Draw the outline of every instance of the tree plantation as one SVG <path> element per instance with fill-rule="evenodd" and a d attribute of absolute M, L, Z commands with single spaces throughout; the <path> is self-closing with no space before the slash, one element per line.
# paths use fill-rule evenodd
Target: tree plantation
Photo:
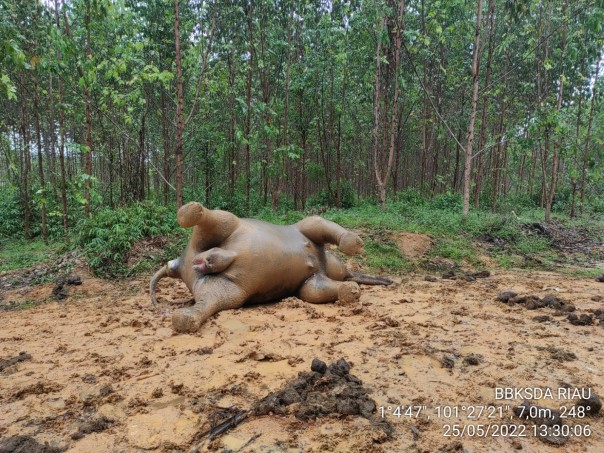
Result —
<path fill-rule="evenodd" d="M 600 0 L 341 0 L 26 0 L 0 0 L 0 234 L 4 237 L 63 237 L 80 219 L 95 215 L 101 208 L 127 206 L 144 200 L 174 208 L 192 200 L 249 217 L 266 208 L 296 210 L 350 207 L 367 198 L 384 207 L 401 197 L 432 198 L 445 193 L 466 215 L 471 209 L 508 210 L 520 205 L 541 208 L 547 222 L 554 211 L 574 217 L 604 209 L 604 113 L 601 100 L 604 75 L 604 3 Z"/>

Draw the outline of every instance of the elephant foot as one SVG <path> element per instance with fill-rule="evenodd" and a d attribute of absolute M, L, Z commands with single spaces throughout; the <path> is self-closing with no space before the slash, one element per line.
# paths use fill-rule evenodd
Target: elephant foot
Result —
<path fill-rule="evenodd" d="M 172 320 L 173 330 L 178 333 L 190 333 L 198 331 L 203 321 L 203 315 L 201 311 L 193 307 L 176 310 L 172 316 Z"/>
<path fill-rule="evenodd" d="M 359 302 L 361 293 L 359 285 L 355 282 L 343 282 L 340 286 L 338 290 L 338 299 L 340 304 L 345 305 L 350 305 L 355 304 Z"/>
<path fill-rule="evenodd" d="M 362 253 L 363 249 L 363 242 L 361 238 L 356 234 L 348 231 L 342 235 L 340 239 L 338 244 L 338 248 L 344 253 L 348 255 L 358 255 Z"/>
<path fill-rule="evenodd" d="M 198 224 L 201 220 L 203 216 L 204 212 L 204 208 L 200 203 L 196 202 L 189 202 L 180 208 L 177 213 L 177 220 L 180 226 L 184 228 L 189 228 L 194 226 Z"/>

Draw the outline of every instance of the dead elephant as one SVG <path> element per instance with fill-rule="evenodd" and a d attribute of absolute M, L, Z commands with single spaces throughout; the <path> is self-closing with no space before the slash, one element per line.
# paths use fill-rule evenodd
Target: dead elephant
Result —
<path fill-rule="evenodd" d="M 179 258 L 171 261 L 154 275 L 150 283 L 151 300 L 156 306 L 155 291 L 157 283 L 163 277 L 180 278 L 194 295 L 195 303 L 192 307 L 176 310 L 171 318 L 175 332 L 194 332 L 209 318 L 221 310 L 241 308 L 244 304 L 267 302 L 294 295 L 309 303 L 326 303 L 338 300 L 355 301 L 361 296 L 358 283 L 373 285 L 389 285 L 390 280 L 349 271 L 341 261 L 325 250 L 324 244 L 335 244 L 344 253 L 351 255 L 361 254 L 364 245 L 359 236 L 332 222 L 316 216 L 306 218 L 293 225 L 281 226 L 254 219 L 240 218 L 229 212 L 204 208 L 200 203 L 190 202 L 178 210 L 177 217 L 179 224 L 185 228 L 194 227 L 187 247 Z"/>

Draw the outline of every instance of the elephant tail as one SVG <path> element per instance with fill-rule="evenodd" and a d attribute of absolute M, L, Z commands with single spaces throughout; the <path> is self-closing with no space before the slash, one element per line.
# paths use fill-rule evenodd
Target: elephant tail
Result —
<path fill-rule="evenodd" d="M 382 285 L 386 286 L 393 283 L 392 281 L 386 278 L 379 277 L 366 275 L 358 272 L 350 272 L 351 276 L 346 279 L 346 280 L 355 282 L 360 284 L 371 285 Z"/>
<path fill-rule="evenodd" d="M 169 276 L 168 266 L 164 265 L 162 268 L 155 273 L 150 282 L 149 289 L 150 296 L 152 305 L 155 307 L 157 306 L 157 301 L 155 295 L 157 284 L 159 280 L 165 277 Z"/>

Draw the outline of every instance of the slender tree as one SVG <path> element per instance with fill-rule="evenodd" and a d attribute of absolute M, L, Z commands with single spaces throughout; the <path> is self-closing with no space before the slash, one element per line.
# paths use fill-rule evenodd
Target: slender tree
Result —
<path fill-rule="evenodd" d="M 470 114 L 470 119 L 468 127 L 468 133 L 467 144 L 465 154 L 464 175 L 463 196 L 463 215 L 466 216 L 469 214 L 470 199 L 470 185 L 472 162 L 472 158 L 474 138 L 474 124 L 476 115 L 478 99 L 479 77 L 479 67 L 480 39 L 482 15 L 482 0 L 477 0 L 476 15 L 476 28 L 472 56 L 472 61 L 471 70 L 473 91 Z"/>

